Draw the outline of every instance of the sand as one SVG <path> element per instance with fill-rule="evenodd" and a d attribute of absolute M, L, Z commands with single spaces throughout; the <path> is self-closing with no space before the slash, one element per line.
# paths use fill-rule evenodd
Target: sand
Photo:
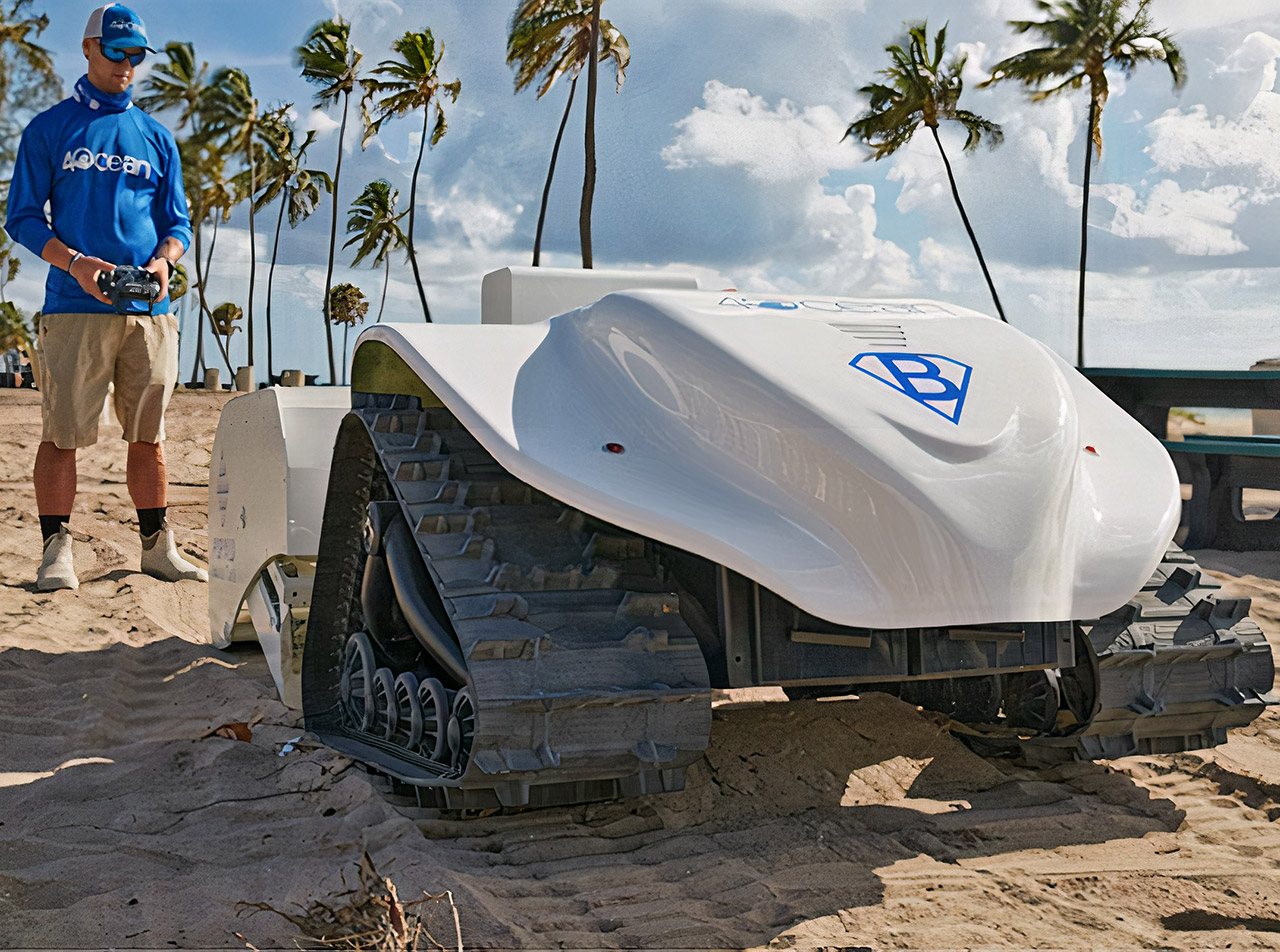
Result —
<path fill-rule="evenodd" d="M 718 702 L 711 747 L 683 793 L 591 806 L 461 820 L 407 807 L 348 759 L 301 739 L 300 715 L 279 703 L 262 654 L 251 644 L 220 652 L 208 646 L 206 588 L 195 581 L 167 585 L 137 574 L 138 541 L 124 482 L 124 448 L 117 431 L 81 457 L 80 494 L 73 522 L 81 589 L 45 595 L 33 588 L 40 539 L 29 475 L 40 429 L 34 393 L 0 392 L 0 948 L 246 948 L 237 932 L 259 948 L 295 948 L 299 927 L 253 903 L 299 914 L 316 901 L 340 907 L 364 852 L 406 900 L 451 891 L 467 948 L 1121 949 L 1280 948 L 1280 830 L 1280 717 L 1269 713 L 1216 750 L 1035 771 L 973 754 L 948 734 L 942 719 L 887 697 L 784 704 L 767 690 Z M 170 509 L 182 549 L 205 559 L 206 469 L 222 395 L 178 392 L 169 415 Z M 1252 596 L 1273 644 L 1280 644 L 1280 556 L 1200 552 L 1204 565 L 1232 579 L 1229 591 Z M 455 948 L 453 920 L 444 900 L 419 905 L 441 945 Z M 218 726 L 249 724 L 248 741 L 216 735 Z"/>

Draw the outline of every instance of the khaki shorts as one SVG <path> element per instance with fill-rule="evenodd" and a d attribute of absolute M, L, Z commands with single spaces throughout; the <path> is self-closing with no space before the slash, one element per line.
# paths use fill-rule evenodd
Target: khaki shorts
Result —
<path fill-rule="evenodd" d="M 126 441 L 156 443 L 164 439 L 163 416 L 177 379 L 178 324 L 172 315 L 68 313 L 42 315 L 38 338 L 43 418 L 43 441 L 55 443 L 61 449 L 85 447 L 97 443 L 99 421 L 110 383 L 114 383 L 114 408 Z"/>

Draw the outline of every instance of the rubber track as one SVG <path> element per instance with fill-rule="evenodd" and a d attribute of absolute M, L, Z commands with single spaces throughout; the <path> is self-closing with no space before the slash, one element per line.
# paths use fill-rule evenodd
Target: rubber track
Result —
<path fill-rule="evenodd" d="M 1260 628 L 1249 616 L 1250 599 L 1218 599 L 1219 584 L 1204 574 L 1192 556 L 1173 545 L 1151 578 L 1125 606 L 1094 622 L 1082 623 L 1098 660 L 1098 709 L 1085 728 L 1066 729 L 1061 736 L 1041 736 L 1022 741 L 1023 754 L 1033 762 L 1053 762 L 1068 759 L 1107 759 L 1135 754 L 1170 753 L 1225 744 L 1227 729 L 1248 724 L 1269 704 L 1274 675 L 1273 653 Z"/>
<path fill-rule="evenodd" d="M 677 596 L 663 592 L 627 590 L 626 583 L 637 578 L 648 588 L 658 587 L 643 539 L 611 526 L 591 534 L 587 517 L 509 475 L 444 408 L 417 409 L 415 398 L 365 397 L 368 406 L 353 411 L 363 419 L 462 646 L 478 714 L 469 760 L 461 777 L 412 755 L 386 773 L 418 787 L 436 787 L 435 803 L 452 808 L 557 804 L 682 788 L 685 767 L 700 757 L 708 742 L 711 718 L 709 676 L 695 636 L 681 620 Z M 397 754 L 385 741 L 351 732 L 357 739 Z"/>

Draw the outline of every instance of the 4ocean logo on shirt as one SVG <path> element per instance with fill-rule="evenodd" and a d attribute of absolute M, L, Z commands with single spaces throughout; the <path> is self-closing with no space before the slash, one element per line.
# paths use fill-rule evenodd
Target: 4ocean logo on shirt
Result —
<path fill-rule="evenodd" d="M 82 147 L 66 153 L 62 165 L 63 170 L 79 170 L 122 171 L 128 174 L 139 175 L 150 181 L 152 173 L 152 167 L 149 161 L 126 155 L 115 155 L 104 153 L 93 153 L 90 149 Z"/>

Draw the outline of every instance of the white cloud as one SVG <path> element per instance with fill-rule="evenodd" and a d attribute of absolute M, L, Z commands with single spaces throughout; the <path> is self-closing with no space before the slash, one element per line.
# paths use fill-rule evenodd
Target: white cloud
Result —
<path fill-rule="evenodd" d="M 326 138 L 329 134 L 336 131 L 340 125 L 340 121 L 332 117 L 323 109 L 317 108 L 308 111 L 299 118 L 298 125 L 299 131 L 304 134 L 311 131 L 316 132 L 318 139 Z"/>
<path fill-rule="evenodd" d="M 1159 169 L 1170 173 L 1192 168 L 1225 173 L 1249 179 L 1263 187 L 1280 187 L 1280 151 L 1275 147 L 1280 138 L 1280 93 L 1260 92 L 1240 118 L 1230 119 L 1220 115 L 1210 118 L 1204 105 L 1197 105 L 1188 110 L 1170 110 L 1148 125 L 1154 141 L 1145 150 Z"/>
<path fill-rule="evenodd" d="M 979 267 L 972 250 L 944 244 L 931 237 L 926 237 L 920 241 L 918 261 L 922 272 L 928 275 L 934 287 L 942 292 L 954 292 L 962 290 L 970 283 L 969 278 Z"/>
<path fill-rule="evenodd" d="M 1231 0 L 1227 3 L 1206 3 L 1202 0 L 1163 0 L 1157 12 L 1160 26 L 1176 33 L 1209 29 L 1218 30 L 1233 24 L 1257 21 L 1274 23 L 1280 20 L 1280 0 Z"/>
<path fill-rule="evenodd" d="M 1126 185 L 1102 185 L 1094 192 L 1112 203 L 1116 211 L 1109 230 L 1118 236 L 1133 238 L 1153 238 L 1165 241 L 1176 253 L 1184 255 L 1218 256 L 1242 252 L 1249 249 L 1232 230 L 1241 211 L 1248 205 L 1250 191 L 1239 186 L 1221 186 L 1206 190 L 1182 191 L 1175 181 L 1167 179 L 1155 184 L 1145 201 L 1139 200 L 1134 189 Z"/>
<path fill-rule="evenodd" d="M 704 166 L 741 170 L 754 184 L 770 189 L 770 200 L 762 206 L 769 221 L 761 223 L 760 230 L 776 237 L 768 256 L 736 268 L 739 285 L 762 289 L 888 293 L 908 293 L 917 285 L 909 255 L 895 244 L 876 236 L 875 188 L 857 183 L 834 195 L 820 184 L 832 172 L 862 167 L 864 152 L 841 140 L 848 123 L 827 105 L 801 108 L 784 99 L 773 109 L 763 98 L 712 79 L 704 86 L 704 104 L 676 123 L 677 138 L 660 153 L 669 170 L 681 170 Z"/>
<path fill-rule="evenodd" d="M 1275 147 L 1280 138 L 1280 94 L 1275 91 L 1277 61 L 1280 57 L 1280 40 L 1262 33 L 1252 33 L 1218 70 L 1219 74 L 1243 74 L 1247 77 L 1256 76 L 1256 94 L 1238 117 L 1211 116 L 1202 103 L 1185 110 L 1168 110 L 1147 126 L 1153 140 L 1145 151 L 1160 170 L 1174 173 L 1189 169 L 1205 170 L 1207 177 L 1223 176 L 1262 188 L 1280 188 L 1280 151 Z"/>
<path fill-rule="evenodd" d="M 1245 369 L 1258 359 L 1280 356 L 1280 331 L 1274 319 L 1274 302 L 1280 295 L 1280 268 L 1256 269 L 1224 268 L 1188 273 L 1175 282 L 1158 273 L 1090 275 L 1088 330 L 1092 353 L 1129 361 L 1126 366 L 1169 367 L 1193 367 L 1205 369 Z"/>
<path fill-rule="evenodd" d="M 749 15 L 768 14 L 784 14 L 800 19 L 826 21 L 853 13 L 863 13 L 866 7 L 866 0 L 717 0 L 721 5 L 732 8 L 736 8 Z"/>
<path fill-rule="evenodd" d="M 704 84 L 703 104 L 675 124 L 678 134 L 674 141 L 662 149 L 661 156 L 668 169 L 685 169 L 700 165 L 743 168 L 758 183 L 815 180 L 836 169 L 851 169 L 860 164 L 864 153 L 847 142 L 841 142 L 849 122 L 828 106 L 800 107 L 785 99 L 773 110 L 763 98 L 713 79 Z"/>
<path fill-rule="evenodd" d="M 460 186 L 454 185 L 446 196 L 440 198 L 430 195 L 424 200 L 432 222 L 441 227 L 459 229 L 471 248 L 491 248 L 503 242 L 513 234 L 518 217 L 523 212 L 523 206 L 519 205 L 509 209 L 478 193 L 464 193 Z"/>
<path fill-rule="evenodd" d="M 341 16 L 349 22 L 362 28 L 379 29 L 402 16 L 404 11 L 400 5 L 390 0 L 325 0 L 331 16 Z"/>
<path fill-rule="evenodd" d="M 806 260 L 798 268 L 800 279 L 790 290 L 825 289 L 863 293 L 909 294 L 918 286 L 910 255 L 896 245 L 876 236 L 875 190 L 869 185 L 852 185 L 840 195 L 827 194 L 816 187 L 806 189 L 801 237 Z"/>
<path fill-rule="evenodd" d="M 1240 47 L 1229 56 L 1215 72 L 1219 74 L 1248 73 L 1260 72 L 1261 76 L 1258 88 L 1262 91 L 1276 91 L 1277 67 L 1277 60 L 1280 56 L 1280 39 L 1262 32 L 1253 32 L 1246 37 Z"/>

